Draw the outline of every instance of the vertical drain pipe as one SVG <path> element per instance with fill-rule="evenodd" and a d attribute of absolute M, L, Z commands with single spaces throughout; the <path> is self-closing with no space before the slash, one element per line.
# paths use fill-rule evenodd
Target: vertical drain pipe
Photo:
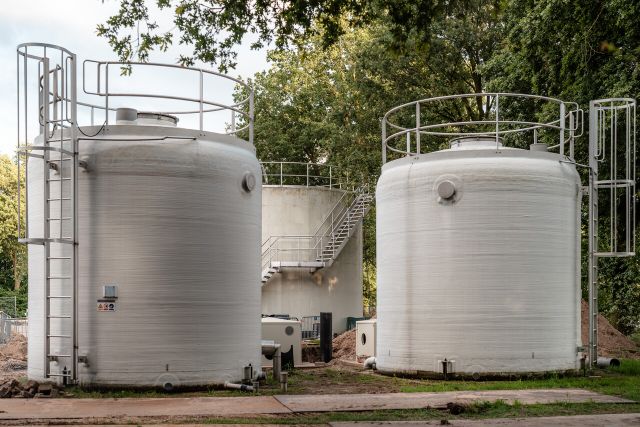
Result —
<path fill-rule="evenodd" d="M 320 346 L 322 361 L 326 363 L 330 362 L 332 359 L 332 313 L 322 312 L 324 313 L 320 313 Z"/>

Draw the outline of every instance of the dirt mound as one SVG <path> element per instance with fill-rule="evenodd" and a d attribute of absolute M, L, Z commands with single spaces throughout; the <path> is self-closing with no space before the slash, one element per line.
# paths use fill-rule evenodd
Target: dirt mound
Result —
<path fill-rule="evenodd" d="M 0 346 L 0 361 L 14 360 L 23 361 L 27 361 L 27 340 L 25 336 L 18 334 L 11 336 L 8 342 Z"/>
<path fill-rule="evenodd" d="M 22 335 L 17 334 L 12 336 L 8 342 L 0 345 L 0 381 L 6 381 L 19 378 L 26 376 L 27 362 L 27 339 Z"/>
<path fill-rule="evenodd" d="M 345 332 L 333 339 L 332 346 L 333 344 L 333 358 L 337 359 L 341 359 L 356 360 L 356 330 L 355 328 Z"/>
<path fill-rule="evenodd" d="M 598 317 L 598 355 L 606 357 L 622 357 L 627 358 L 640 359 L 640 348 L 632 341 L 615 328 L 609 322 L 601 313 Z M 589 340 L 589 318 L 588 305 L 586 301 L 582 301 L 582 338 L 583 346 L 587 347 Z"/>

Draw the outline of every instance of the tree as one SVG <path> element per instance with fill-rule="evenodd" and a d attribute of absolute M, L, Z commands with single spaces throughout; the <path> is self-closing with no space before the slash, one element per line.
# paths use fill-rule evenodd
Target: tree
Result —
<path fill-rule="evenodd" d="M 105 37 L 123 62 L 128 62 L 137 59 L 145 62 L 153 49 L 166 50 L 176 37 L 179 43 L 193 46 L 193 54 L 179 57 L 179 62 L 184 65 L 193 64 L 195 60 L 218 65 L 222 71 L 235 67 L 236 53 L 234 49 L 247 34 L 257 34 L 257 40 L 252 44 L 252 48 L 261 48 L 272 42 L 281 50 L 289 46 L 299 46 L 311 36 L 321 35 L 320 43 L 324 48 L 335 44 L 345 32 L 344 19 L 350 28 L 363 27 L 383 20 L 389 22 L 389 29 L 395 48 L 402 48 L 410 38 L 414 44 L 428 45 L 431 39 L 431 25 L 436 18 L 448 15 L 455 8 L 466 3 L 462 0 L 437 1 L 433 0 L 316 0 L 304 2 L 285 0 L 277 2 L 265 0 L 142 0 L 121 0 L 119 12 L 97 27 L 98 36 Z M 169 31 L 162 31 L 157 23 L 150 15 L 149 4 L 154 4 L 160 10 L 172 12 L 175 28 Z"/>
<path fill-rule="evenodd" d="M 0 265 L 5 266 L 10 264 L 10 271 L 3 271 L 1 277 L 7 281 L 1 285 L 8 288 L 20 289 L 26 270 L 26 247 L 18 242 L 18 190 L 17 186 L 18 178 L 18 170 L 16 165 L 7 155 L 1 155 L 0 160 L 0 256 L 3 260 Z M 24 179 L 22 179 L 21 193 L 21 213 L 24 212 L 25 205 L 24 194 Z M 21 221 L 24 225 L 24 217 Z"/>
<path fill-rule="evenodd" d="M 507 35 L 500 49 L 483 69 L 491 90 L 541 94 L 577 102 L 584 106 L 592 99 L 615 97 L 628 97 L 637 98 L 640 94 L 640 27 L 637 23 L 637 17 L 640 13 L 640 3 L 615 0 L 589 0 L 581 2 L 568 2 L 560 0 L 519 1 L 511 0 L 506 5 L 504 18 Z M 640 259 L 636 258 L 600 259 L 599 289 L 600 309 L 618 329 L 626 333 L 633 332 L 640 320 Z M 587 163 L 588 129 L 587 134 L 578 140 L 576 147 L 576 162 Z M 609 219 L 608 203 L 600 203 L 600 225 L 606 224 Z M 586 254 L 583 250 L 583 297 L 587 295 Z M 583 249 L 587 245 L 586 216 L 583 216 Z M 586 169 L 579 169 L 586 184 Z M 600 232 L 603 242 L 606 234 L 604 226 Z"/>
<path fill-rule="evenodd" d="M 252 82 L 255 92 L 255 118 L 254 141 L 259 159 L 266 161 L 274 160 L 328 163 L 337 166 L 358 181 L 369 182 L 373 188 L 379 174 L 381 162 L 380 117 L 391 108 L 413 100 L 455 92 L 469 92 L 482 91 L 485 83 L 479 71 L 498 45 L 501 28 L 497 6 L 484 2 L 473 2 L 474 8 L 458 12 L 433 24 L 434 37 L 428 53 L 416 48 L 401 54 L 391 49 L 394 38 L 389 26 L 382 24 L 353 29 L 344 21 L 343 34 L 335 44 L 325 49 L 321 35 L 312 36 L 298 49 L 270 52 L 271 69 L 255 75 Z M 375 209 L 368 216 L 364 225 L 365 298 L 372 304 L 375 300 Z M 429 117 L 433 120 L 441 120 L 456 112 L 433 110 Z M 438 149 L 441 140 L 425 140 L 426 150 Z M 457 112 L 463 115 L 478 113 L 471 105 Z M 239 89 L 235 99 L 243 99 L 247 95 Z"/>

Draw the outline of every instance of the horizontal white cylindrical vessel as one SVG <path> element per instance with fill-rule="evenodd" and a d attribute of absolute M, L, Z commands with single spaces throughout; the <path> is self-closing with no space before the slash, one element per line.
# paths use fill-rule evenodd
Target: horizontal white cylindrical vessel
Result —
<path fill-rule="evenodd" d="M 448 373 L 483 375 L 575 370 L 579 366 L 580 326 L 580 242 L 579 238 L 581 193 L 580 179 L 573 164 L 561 161 L 564 157 L 554 153 L 497 147 L 495 139 L 487 145 L 481 141 L 461 143 L 451 149 L 399 159 L 385 164 L 377 188 L 377 272 L 378 276 L 377 369 L 386 373 L 415 375 L 441 373 L 445 364 Z"/>
<path fill-rule="evenodd" d="M 237 138 L 220 134 L 156 125 L 118 125 L 109 126 L 93 138 L 80 137 L 79 145 L 78 244 L 78 328 L 79 382 L 86 386 L 148 386 L 171 387 L 217 384 L 243 379 L 243 367 L 251 365 L 258 370 L 260 363 L 260 259 L 261 213 L 260 168 L 253 146 Z M 45 338 L 44 250 L 41 246 L 29 245 L 29 346 L 28 376 L 34 379 L 43 379 L 45 359 L 44 348 Z M 33 157 L 29 162 L 28 224 L 31 237 L 43 236 L 43 162 Z M 72 295 L 72 281 L 52 279 L 50 295 Z M 64 319 L 51 319 L 51 334 L 70 334 L 72 324 Z M 60 299 L 51 303 L 51 314 L 68 314 L 72 312 L 70 300 Z M 51 354 L 69 353 L 68 341 L 51 338 Z M 73 361 L 64 356 L 50 362 L 52 373 L 58 374 Z M 62 257 L 72 254 L 69 245 L 51 244 L 51 256 Z M 52 264 L 51 276 L 70 273 L 61 260 Z M 60 201 L 52 200 L 50 216 L 59 218 Z M 71 217 L 71 205 L 63 200 L 62 217 Z M 98 127 L 80 128 L 86 135 L 98 134 Z M 48 169 L 49 179 L 60 178 L 56 170 Z M 57 237 L 58 223 L 51 223 L 52 236 Z M 117 298 L 107 298 L 110 290 L 115 289 Z M 64 176 L 70 176 L 69 164 L 64 166 Z M 59 198 L 52 183 L 52 199 Z M 72 231 L 65 224 L 62 237 Z"/>

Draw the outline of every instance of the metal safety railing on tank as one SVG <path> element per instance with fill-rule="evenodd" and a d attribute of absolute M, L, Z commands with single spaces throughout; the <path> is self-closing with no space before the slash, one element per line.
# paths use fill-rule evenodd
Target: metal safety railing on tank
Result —
<path fill-rule="evenodd" d="M 78 103 L 91 109 L 91 119 L 94 124 L 95 110 L 101 110 L 104 114 L 104 124 L 108 125 L 110 121 L 109 113 L 113 113 L 118 109 L 113 107 L 113 98 L 152 98 L 156 100 L 166 100 L 184 102 L 195 107 L 183 109 L 154 109 L 153 112 L 181 117 L 188 116 L 197 116 L 198 130 L 203 131 L 209 130 L 205 124 L 205 114 L 227 111 L 231 113 L 227 131 L 223 133 L 236 135 L 246 131 L 248 140 L 252 145 L 254 134 L 254 93 L 251 86 L 239 79 L 206 69 L 161 63 L 104 61 L 86 60 L 83 63 L 82 81 L 82 87 L 85 94 L 96 96 L 104 99 L 104 104 L 100 106 L 94 104 Z M 155 73 L 165 70 L 178 70 L 181 74 L 180 82 L 186 80 L 188 75 L 197 76 L 197 96 L 183 96 L 157 92 L 153 93 L 133 92 L 114 89 L 114 78 L 109 71 L 114 69 L 121 70 L 124 66 L 136 73 L 135 68 L 150 68 Z M 211 78 L 231 82 L 238 87 L 245 96 L 238 101 L 230 104 L 218 101 L 206 95 L 205 88 L 206 78 Z M 95 84 L 93 89 L 87 89 L 88 77 L 87 64 L 95 65 Z M 131 108 L 135 108 L 135 103 L 131 102 L 125 105 Z M 166 88 L 172 88 L 176 86 L 167 82 Z M 127 77 L 120 76 L 120 80 Z"/>
<path fill-rule="evenodd" d="M 583 111 L 578 104 L 544 96 L 510 93 L 474 93 L 428 98 L 404 104 L 393 108 L 386 113 L 382 119 L 382 164 L 386 163 L 389 153 L 402 156 L 411 156 L 433 151 L 434 146 L 439 148 L 448 140 L 457 137 L 484 137 L 495 138 L 497 151 L 501 145 L 515 146 L 545 142 L 549 149 L 558 149 L 561 154 L 574 158 L 574 140 L 583 134 Z"/>

